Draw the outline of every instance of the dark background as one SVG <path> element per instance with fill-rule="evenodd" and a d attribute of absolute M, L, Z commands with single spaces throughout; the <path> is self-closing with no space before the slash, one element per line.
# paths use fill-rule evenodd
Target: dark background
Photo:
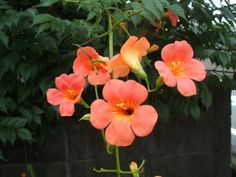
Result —
<path fill-rule="evenodd" d="M 120 148 L 122 168 L 128 170 L 131 161 L 135 161 L 140 164 L 143 159 L 146 159 L 144 177 L 153 177 L 156 175 L 160 175 L 164 177 L 230 177 L 231 173 L 230 162 L 230 129 L 231 125 L 230 112 L 231 107 L 230 96 L 230 90 L 216 88 L 213 93 L 213 103 L 205 118 L 198 121 L 198 122 L 191 118 L 184 117 L 176 113 L 166 122 L 159 121 L 155 129 L 152 134 L 145 138 L 137 138 L 134 144 L 126 148 Z M 115 167 L 115 162 L 114 157 L 107 154 L 99 131 L 90 126 L 90 122 L 79 122 L 75 119 L 64 119 L 56 126 L 55 135 L 48 135 L 45 143 L 40 146 L 30 148 L 36 152 L 23 151 L 17 154 L 17 148 L 22 150 L 22 145 L 13 149 L 9 147 L 7 155 L 8 163 L 0 165 L 0 177 L 20 177 L 22 172 L 29 174 L 28 168 L 25 162 L 27 161 L 32 164 L 35 177 L 88 177 L 117 176 L 109 174 L 97 174 L 93 172 L 93 168 L 107 168 L 111 169 Z"/>

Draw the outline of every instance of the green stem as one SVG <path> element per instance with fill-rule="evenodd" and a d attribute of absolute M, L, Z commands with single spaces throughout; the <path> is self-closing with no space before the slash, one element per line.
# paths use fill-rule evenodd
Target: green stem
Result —
<path fill-rule="evenodd" d="M 119 147 L 115 146 L 115 150 L 116 160 L 116 165 L 117 177 L 121 177 L 121 171 L 120 164 L 119 151 Z"/>
<path fill-rule="evenodd" d="M 145 80 L 147 87 L 148 92 L 151 93 L 157 91 L 160 87 L 164 85 L 163 80 L 163 78 L 162 77 L 158 77 L 158 79 L 156 81 L 156 87 L 154 89 L 150 89 L 150 85 L 147 77 Z"/>
<path fill-rule="evenodd" d="M 93 38 L 86 41 L 79 46 L 83 46 L 97 39 L 105 36 L 108 35 L 108 32 L 104 32 L 106 33 L 103 33 Z"/>
<path fill-rule="evenodd" d="M 99 99 L 98 90 L 97 85 L 94 85 L 95 93 L 96 99 Z"/>
<path fill-rule="evenodd" d="M 91 107 L 82 99 L 84 98 L 81 98 L 79 103 L 85 108 L 89 109 Z"/>
<path fill-rule="evenodd" d="M 110 13 L 108 12 L 107 11 L 108 21 L 108 30 L 109 44 L 109 58 L 112 58 L 113 54 L 113 32 L 112 21 L 112 17 Z"/>
<path fill-rule="evenodd" d="M 119 25 L 126 34 L 130 37 L 131 36 L 127 29 L 125 28 L 127 27 L 125 27 L 119 23 Z M 113 20 L 117 23 L 117 20 L 112 16 L 111 16 Z"/>

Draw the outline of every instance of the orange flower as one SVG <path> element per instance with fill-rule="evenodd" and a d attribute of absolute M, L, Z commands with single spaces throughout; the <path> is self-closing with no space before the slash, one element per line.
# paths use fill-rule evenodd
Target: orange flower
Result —
<path fill-rule="evenodd" d="M 169 9 L 165 14 L 165 15 L 170 21 L 172 26 L 175 27 L 176 27 L 178 19 L 179 19 L 177 15 L 171 11 Z"/>
<path fill-rule="evenodd" d="M 77 51 L 77 57 L 74 61 L 73 65 L 73 69 L 74 73 L 82 75 L 84 77 L 88 76 L 88 82 L 92 85 L 102 85 L 106 83 L 111 77 L 107 70 L 107 63 L 109 59 L 107 57 L 103 57 L 99 55 L 98 54 L 94 48 L 87 46 L 85 47 L 83 47 Z"/>
<path fill-rule="evenodd" d="M 98 129 L 102 129 L 106 128 L 105 135 L 107 142 L 113 145 L 120 146 L 127 146 L 131 144 L 134 140 L 136 135 L 141 137 L 146 136 L 151 133 L 157 120 L 158 116 L 156 110 L 152 106 L 148 105 L 140 105 L 147 99 L 148 93 L 146 88 L 142 85 L 133 80 L 129 80 L 125 82 L 121 80 L 113 79 L 106 83 L 103 89 L 103 96 L 105 100 L 99 99 L 94 101 L 91 106 L 91 116 L 90 121 L 93 126 Z"/>
<path fill-rule="evenodd" d="M 68 75 L 66 74 L 62 74 L 58 77 L 56 77 L 55 82 L 57 88 L 52 88 L 48 89 L 47 94 L 47 101 L 51 104 L 56 106 L 59 105 L 59 112 L 61 116 L 72 116 L 75 110 L 74 105 L 75 104 L 79 102 L 81 98 L 81 94 L 85 86 L 85 81 L 83 77 L 77 74 L 72 74 Z"/>
<path fill-rule="evenodd" d="M 145 37 L 143 37 L 138 40 L 138 37 L 134 36 L 131 36 L 125 43 L 122 47 L 120 51 L 120 54 L 115 55 L 108 63 L 108 67 L 110 72 L 113 71 L 113 74 L 114 78 L 123 77 L 127 76 L 129 74 L 130 70 L 142 78 L 146 78 L 147 77 L 145 72 L 144 72 L 140 62 L 141 62 L 142 58 L 142 57 L 146 55 L 149 48 L 150 48 L 150 44 L 149 43 Z"/>
<path fill-rule="evenodd" d="M 175 43 L 172 43 L 167 45 L 162 49 L 161 53 L 162 59 L 165 61 L 157 61 L 155 62 L 155 66 L 159 73 L 163 78 L 164 83 L 168 86 L 171 87 L 175 87 L 177 84 L 177 88 L 180 93 L 185 96 L 191 96 L 196 94 L 196 87 L 194 83 L 191 79 L 198 81 L 202 81 L 205 77 L 206 75 L 205 66 L 199 61 L 193 58 L 194 53 L 192 47 L 185 41 L 175 41 Z"/>

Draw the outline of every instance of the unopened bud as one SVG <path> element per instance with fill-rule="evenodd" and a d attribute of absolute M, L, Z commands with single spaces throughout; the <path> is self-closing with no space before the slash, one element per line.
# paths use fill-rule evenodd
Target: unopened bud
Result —
<path fill-rule="evenodd" d="M 154 44 L 148 49 L 148 53 L 150 53 L 158 50 L 159 48 L 160 47 L 156 44 Z"/>
<path fill-rule="evenodd" d="M 132 172 L 134 171 L 138 171 L 138 167 L 136 162 L 132 161 L 129 166 Z"/>

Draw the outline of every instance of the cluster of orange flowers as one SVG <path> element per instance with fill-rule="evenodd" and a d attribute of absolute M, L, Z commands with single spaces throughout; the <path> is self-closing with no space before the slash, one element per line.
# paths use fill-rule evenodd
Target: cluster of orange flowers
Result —
<path fill-rule="evenodd" d="M 112 145 L 121 146 L 128 146 L 134 141 L 135 135 L 141 137 L 148 135 L 153 130 L 158 118 L 157 110 L 152 105 L 141 105 L 148 98 L 148 90 L 141 84 L 134 80 L 123 81 L 118 78 L 127 76 L 131 71 L 140 78 L 146 80 L 148 76 L 143 69 L 141 63 L 142 58 L 147 55 L 148 51 L 153 50 L 145 36 L 139 39 L 135 36 L 131 36 L 120 49 L 120 53 L 111 58 L 100 56 L 94 48 L 88 46 L 80 48 L 77 52 L 77 56 L 73 64 L 73 74 L 62 74 L 55 79 L 56 88 L 50 88 L 47 92 L 47 98 L 48 102 L 55 106 L 59 105 L 59 112 L 61 116 L 72 116 L 75 111 L 75 104 L 83 102 L 81 95 L 86 86 L 86 79 L 90 85 L 104 85 L 102 93 L 104 99 L 97 99 L 91 104 L 90 111 L 90 121 L 93 126 L 98 129 L 105 129 L 105 137 L 107 142 Z M 177 86 L 178 91 L 184 96 L 190 96 L 196 94 L 196 88 L 195 83 L 191 80 L 201 81 L 205 78 L 206 74 L 204 65 L 199 61 L 193 58 L 194 53 L 192 47 L 185 41 L 174 41 L 176 42 L 166 45 L 161 52 L 162 61 L 155 61 L 155 67 L 159 73 L 162 82 L 168 86 L 173 87 Z"/>

